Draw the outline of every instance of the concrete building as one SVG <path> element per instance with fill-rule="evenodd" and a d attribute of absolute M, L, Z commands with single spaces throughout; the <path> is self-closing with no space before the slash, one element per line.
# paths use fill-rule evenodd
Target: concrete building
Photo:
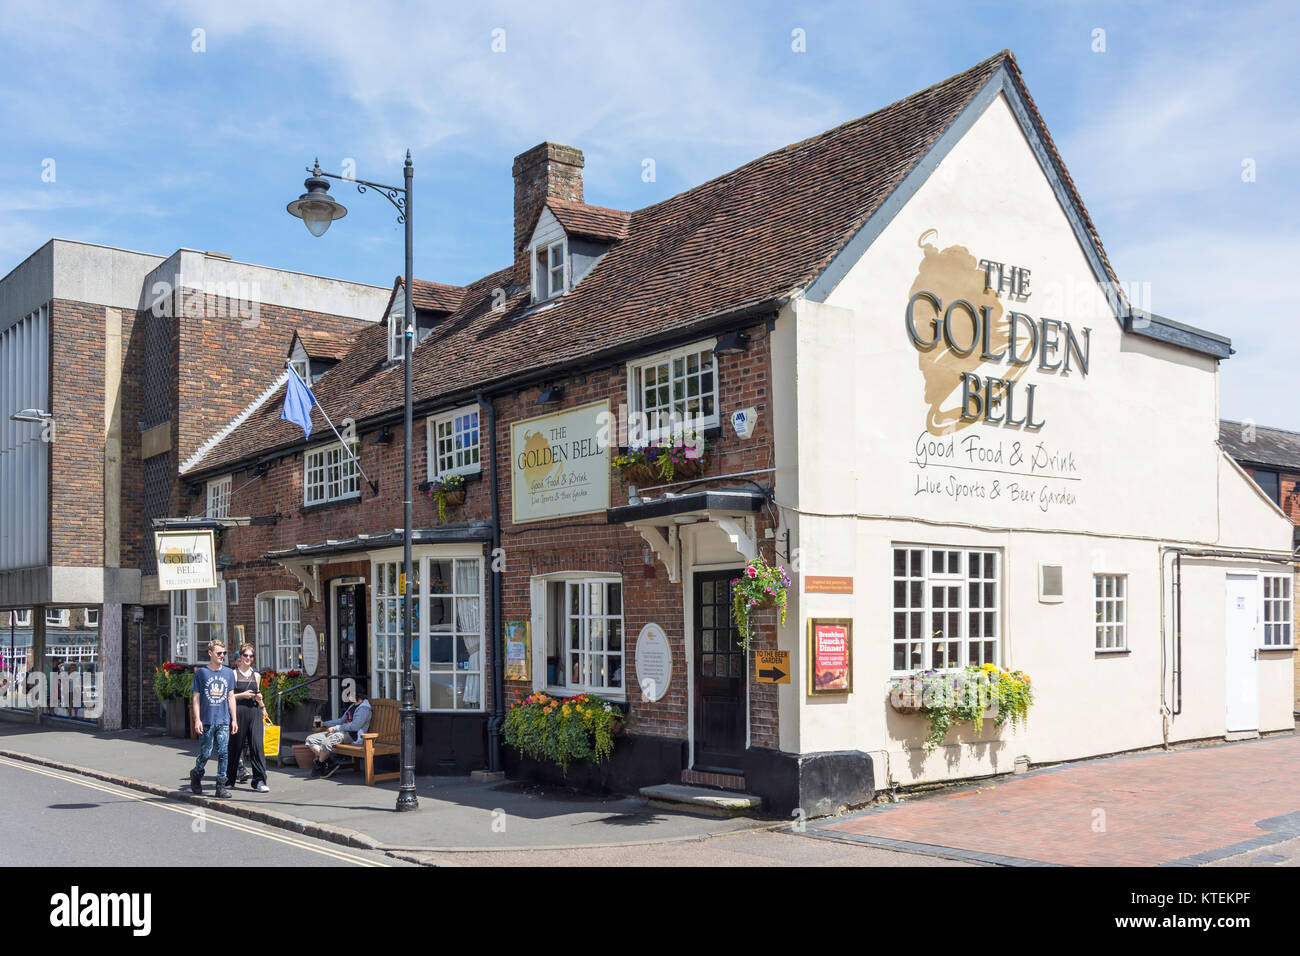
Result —
<path fill-rule="evenodd" d="M 44 669 L 53 632 L 45 626 L 47 611 L 92 609 L 98 617 L 95 639 L 104 728 L 153 718 L 148 680 L 157 661 L 158 636 L 169 626 L 153 563 L 151 519 L 191 511 L 195 501 L 177 481 L 177 464 L 276 380 L 298 328 L 345 337 L 373 322 L 388 290 L 234 262 L 228 256 L 184 249 L 163 257 L 54 238 L 0 280 L 0 608 L 31 610 L 33 658 Z M 32 408 L 50 416 L 37 422 L 15 421 L 11 416 Z M 125 631 L 134 631 L 137 654 L 125 655 Z"/>

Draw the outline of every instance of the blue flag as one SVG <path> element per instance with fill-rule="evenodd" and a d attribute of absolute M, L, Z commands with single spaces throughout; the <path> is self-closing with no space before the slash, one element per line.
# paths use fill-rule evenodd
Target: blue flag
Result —
<path fill-rule="evenodd" d="M 286 391 L 281 418 L 299 425 L 304 430 L 305 438 L 309 438 L 312 430 L 311 411 L 316 402 L 314 396 L 300 378 L 294 369 L 290 367 Z"/>

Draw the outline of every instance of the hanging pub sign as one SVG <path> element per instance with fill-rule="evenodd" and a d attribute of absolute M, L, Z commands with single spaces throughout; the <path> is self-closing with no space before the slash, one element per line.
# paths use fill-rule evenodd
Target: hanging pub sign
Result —
<path fill-rule="evenodd" d="M 216 587 L 214 531 L 210 529 L 198 531 L 155 531 L 155 549 L 159 580 L 159 589 L 163 591 L 198 589 L 208 589 Z"/>
<path fill-rule="evenodd" d="M 852 692 L 852 621 L 848 619 L 809 619 L 808 626 L 809 693 L 813 695 L 847 694 Z"/>
<path fill-rule="evenodd" d="M 610 505 L 610 479 L 609 446 L 604 439 L 610 418 L 610 401 L 605 400 L 514 423 L 511 429 L 511 479 L 513 519 L 516 524 L 560 517 L 604 512 Z"/>

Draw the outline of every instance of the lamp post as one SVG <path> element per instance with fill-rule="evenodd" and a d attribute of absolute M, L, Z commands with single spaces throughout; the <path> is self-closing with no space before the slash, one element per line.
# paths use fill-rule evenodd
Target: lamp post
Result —
<path fill-rule="evenodd" d="M 333 221 L 346 215 L 347 209 L 328 195 L 329 184 L 326 177 L 355 184 L 361 194 L 372 188 L 389 200 L 398 211 L 398 221 L 405 226 L 404 335 L 404 523 L 403 536 L 405 583 L 403 594 L 402 693 L 400 743 L 401 774 L 396 809 L 400 812 L 418 809 L 414 778 L 415 718 L 414 687 L 411 669 L 412 647 L 412 554 L 412 360 L 415 312 L 412 305 L 413 261 L 412 200 L 413 166 L 409 149 L 404 166 L 404 187 L 396 187 L 323 172 L 316 161 L 305 184 L 307 192 L 287 205 L 287 212 L 303 220 L 312 236 L 321 237 Z"/>

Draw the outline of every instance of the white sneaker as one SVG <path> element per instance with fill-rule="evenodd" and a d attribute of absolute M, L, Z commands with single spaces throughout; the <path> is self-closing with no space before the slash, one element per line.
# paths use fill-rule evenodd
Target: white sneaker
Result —
<path fill-rule="evenodd" d="M 260 793 L 264 793 L 269 792 L 269 788 L 265 782 L 259 782 L 256 786 L 255 790 Z"/>

